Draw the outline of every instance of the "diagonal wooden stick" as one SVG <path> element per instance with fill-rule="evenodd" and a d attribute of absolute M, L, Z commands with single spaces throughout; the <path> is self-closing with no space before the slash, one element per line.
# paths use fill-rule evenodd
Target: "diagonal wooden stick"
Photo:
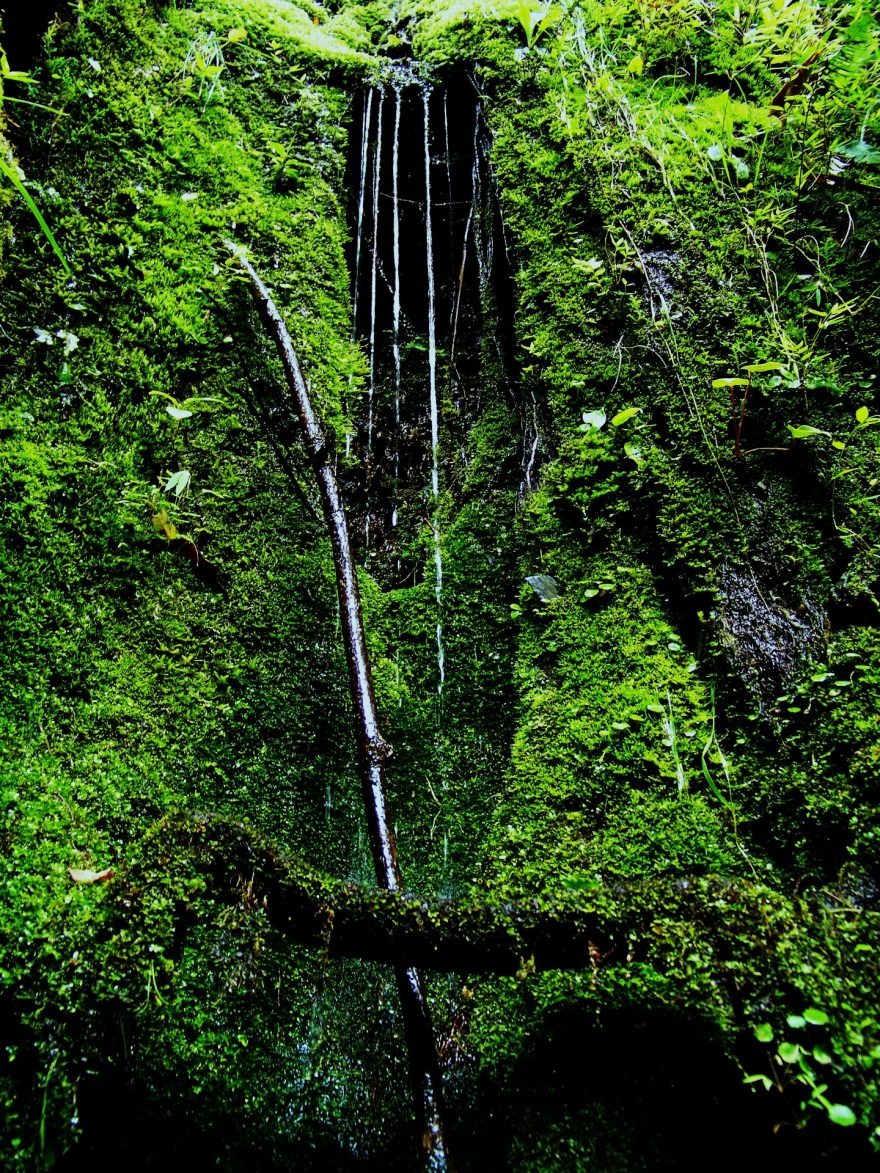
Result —
<path fill-rule="evenodd" d="M 394 835 L 389 816 L 384 783 L 385 764 L 393 750 L 381 734 L 359 596 L 356 567 L 352 554 L 345 513 L 323 430 L 313 407 L 288 330 L 268 290 L 241 247 L 227 239 L 226 246 L 245 275 L 265 329 L 273 341 L 282 364 L 301 427 L 305 449 L 318 485 L 322 507 L 331 540 L 350 688 L 357 732 L 358 754 L 373 861 L 379 887 L 396 892 L 402 888 Z M 416 1106 L 420 1118 L 423 1152 L 428 1168 L 439 1171 L 450 1168 L 443 1124 L 442 1078 L 422 977 L 418 968 L 396 964 L 395 975 L 401 1002 Z"/>

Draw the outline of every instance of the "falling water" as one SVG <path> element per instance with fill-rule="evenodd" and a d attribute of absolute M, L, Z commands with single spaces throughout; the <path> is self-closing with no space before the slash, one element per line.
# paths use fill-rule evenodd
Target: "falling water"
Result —
<path fill-rule="evenodd" d="M 368 413 L 368 450 L 372 443 L 373 415 L 373 401 L 375 385 L 376 319 L 376 306 L 378 263 L 378 231 L 380 184 L 382 145 L 382 121 L 385 93 L 380 87 L 374 163 L 372 203 L 373 217 L 370 333 L 369 356 Z"/>
<path fill-rule="evenodd" d="M 426 245 L 428 286 L 428 332 L 429 380 L 432 458 L 432 493 L 435 516 L 432 526 L 435 570 L 435 594 L 438 613 L 436 631 L 438 662 L 438 693 L 442 693 L 445 677 L 445 659 L 442 622 L 442 559 L 439 530 L 436 517 L 439 494 L 439 419 L 436 374 L 437 349 L 436 344 L 436 320 L 430 166 L 430 127 L 429 116 L 430 88 L 423 89 L 424 119 L 425 193 Z"/>
<path fill-rule="evenodd" d="M 423 92 L 424 116 L 424 146 L 426 203 L 425 207 L 428 290 L 428 333 L 429 379 L 432 461 L 432 493 L 435 503 L 439 495 L 439 467 L 438 462 L 439 440 L 439 422 L 436 377 L 436 360 L 437 356 L 436 339 L 434 266 L 432 220 L 430 163 L 430 139 L 429 108 L 430 90 L 426 88 Z"/>
<path fill-rule="evenodd" d="M 529 453 L 524 463 L 524 488 L 527 493 L 532 491 L 532 474 L 540 441 L 540 437 L 537 400 L 534 389 L 531 390 L 532 416 L 531 427 L 533 434 Z M 527 440 L 527 429 L 524 439 Z"/>
<path fill-rule="evenodd" d="M 392 344 L 395 374 L 394 408 L 395 414 L 395 427 L 399 429 L 400 419 L 401 368 L 400 333 L 400 245 L 399 192 L 399 148 L 401 105 L 401 91 L 398 85 L 395 89 L 395 111 L 392 168 L 393 228 L 393 260 L 394 276 L 393 299 L 393 340 Z M 395 447 L 394 470 L 395 492 L 399 478 L 399 447 Z M 392 527 L 397 525 L 397 509 L 395 504 L 392 514 Z"/>
<path fill-rule="evenodd" d="M 453 218 L 452 214 L 453 208 L 452 157 L 450 147 L 448 101 L 446 92 L 444 89 L 443 97 L 444 132 L 447 185 L 449 237 L 449 246 L 452 251 L 454 247 L 453 234 Z"/>
<path fill-rule="evenodd" d="M 493 239 L 491 231 L 486 233 L 480 216 L 476 215 L 474 220 L 475 240 L 481 292 L 485 294 L 489 286 L 491 278 L 493 254 Z M 478 104 L 474 128 L 473 151 L 474 157 L 472 175 L 473 208 L 479 209 L 482 205 L 483 199 L 482 180 L 480 168 L 481 156 L 481 140 L 480 136 L 481 120 L 481 110 Z"/>
<path fill-rule="evenodd" d="M 371 119 L 371 112 L 373 91 L 369 90 L 363 116 L 361 152 L 360 178 L 358 208 L 355 271 L 353 301 L 352 340 L 355 336 L 357 328 L 357 313 L 359 286 L 360 262 L 362 247 L 362 231 L 365 200 L 366 177 L 368 154 L 368 138 Z"/>

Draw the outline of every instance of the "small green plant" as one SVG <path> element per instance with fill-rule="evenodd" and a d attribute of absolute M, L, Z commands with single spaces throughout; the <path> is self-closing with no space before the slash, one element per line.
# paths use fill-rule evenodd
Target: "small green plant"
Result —
<path fill-rule="evenodd" d="M 768 1091 L 774 1089 L 788 1098 L 793 1093 L 798 1097 L 800 1123 L 814 1110 L 823 1110 L 831 1122 L 845 1127 L 853 1125 L 858 1121 L 854 1111 L 847 1105 L 831 1101 L 826 1095 L 829 1084 L 820 1080 L 819 1068 L 833 1069 L 835 1059 L 824 1043 L 810 1038 L 811 1028 L 822 1028 L 829 1024 L 829 1014 L 817 1007 L 809 1007 L 801 1015 L 789 1014 L 785 1022 L 791 1031 L 805 1033 L 795 1035 L 798 1041 L 781 1040 L 768 1055 L 770 1074 L 760 1073 L 745 1075 L 743 1082 L 751 1085 L 759 1085 Z M 752 1030 L 758 1042 L 770 1045 L 775 1044 L 775 1031 L 770 1022 L 756 1024 Z"/>
<path fill-rule="evenodd" d="M 515 10 L 516 15 L 525 34 L 528 48 L 532 49 L 550 28 L 562 21 L 563 11 L 557 6 L 549 3 L 536 5 L 528 0 L 520 0 Z"/>
<path fill-rule="evenodd" d="M 871 415 L 868 406 L 860 406 L 854 414 L 855 423 L 845 440 L 835 438 L 831 432 L 807 424 L 795 425 L 787 425 L 793 439 L 805 439 L 820 435 L 830 438 L 832 447 L 841 452 L 845 451 L 857 433 L 865 428 L 880 424 L 880 415 Z M 846 474 L 848 470 L 843 469 L 834 473 L 832 479 L 837 479 Z"/>
<path fill-rule="evenodd" d="M 191 418 L 197 412 L 213 409 L 200 406 L 206 404 L 223 404 L 223 400 L 217 397 L 199 396 L 192 396 L 180 401 L 166 392 L 152 391 L 149 395 L 165 399 L 169 401 L 165 408 L 167 414 L 179 424 L 181 421 Z"/>
<path fill-rule="evenodd" d="M 226 68 L 222 45 L 214 30 L 210 30 L 206 33 L 202 33 L 190 46 L 184 60 L 182 71 L 184 89 L 192 92 L 198 80 L 197 97 L 207 104 L 216 93 L 222 96 L 225 91 L 220 78 Z"/>
<path fill-rule="evenodd" d="M 0 173 L 7 179 L 24 201 L 59 260 L 68 278 L 73 276 L 70 266 L 45 218 L 25 185 L 25 176 L 13 159 L 5 139 L 0 132 Z M 10 69 L 6 55 L 0 51 L 0 78 L 3 82 L 14 81 L 27 83 L 31 80 L 27 74 L 20 71 Z M 64 113 L 38 103 L 6 95 L 0 84 L 0 103 L 15 102 L 47 110 L 58 115 Z"/>
<path fill-rule="evenodd" d="M 766 362 L 744 366 L 747 377 L 737 376 L 726 376 L 713 380 L 711 385 L 715 389 L 728 389 L 730 396 L 731 418 L 734 441 L 734 459 L 738 459 L 742 456 L 741 443 L 742 430 L 745 418 L 749 394 L 752 388 L 754 376 L 763 373 L 784 371 L 783 364 L 776 362 Z"/>

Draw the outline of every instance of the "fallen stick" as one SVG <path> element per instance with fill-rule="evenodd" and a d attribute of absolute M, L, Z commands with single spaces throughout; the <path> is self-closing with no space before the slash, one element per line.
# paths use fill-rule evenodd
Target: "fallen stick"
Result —
<path fill-rule="evenodd" d="M 282 364 L 303 435 L 304 446 L 318 486 L 323 512 L 330 536 L 340 607 L 341 623 L 357 732 L 358 754 L 374 866 L 378 885 L 391 892 L 400 891 L 401 881 L 393 830 L 390 822 L 384 784 L 385 763 L 393 752 L 380 730 L 360 602 L 356 567 L 352 554 L 345 513 L 323 430 L 314 409 L 288 330 L 267 288 L 240 246 L 229 240 L 225 245 L 246 277 L 264 327 L 273 341 Z M 395 976 L 401 1001 L 414 1093 L 420 1117 L 425 1160 L 430 1169 L 443 1170 L 449 1168 L 443 1121 L 442 1077 L 421 973 L 412 966 L 395 965 Z"/>

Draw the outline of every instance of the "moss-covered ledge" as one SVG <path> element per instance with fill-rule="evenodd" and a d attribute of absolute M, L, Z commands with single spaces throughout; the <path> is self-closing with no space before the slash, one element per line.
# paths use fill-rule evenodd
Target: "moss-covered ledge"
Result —
<path fill-rule="evenodd" d="M 179 815 L 164 818 L 152 828 L 138 862 L 123 868 L 112 881 L 111 898 L 129 918 L 162 869 L 194 872 L 204 880 L 199 899 L 263 907 L 273 927 L 300 943 L 325 949 L 328 955 L 416 965 L 446 972 L 520 974 L 557 969 L 648 966 L 680 982 L 680 1002 L 704 1001 L 709 990 L 737 1016 L 753 1005 L 805 987 L 825 980 L 837 949 L 880 942 L 880 913 L 828 907 L 820 901 L 785 895 L 750 880 L 708 876 L 663 877 L 556 892 L 525 900 L 499 902 L 471 897 L 430 901 L 411 894 L 371 889 L 329 876 L 288 853 L 249 826 L 210 815 Z M 851 960 L 850 976 L 858 971 L 857 961 Z"/>

